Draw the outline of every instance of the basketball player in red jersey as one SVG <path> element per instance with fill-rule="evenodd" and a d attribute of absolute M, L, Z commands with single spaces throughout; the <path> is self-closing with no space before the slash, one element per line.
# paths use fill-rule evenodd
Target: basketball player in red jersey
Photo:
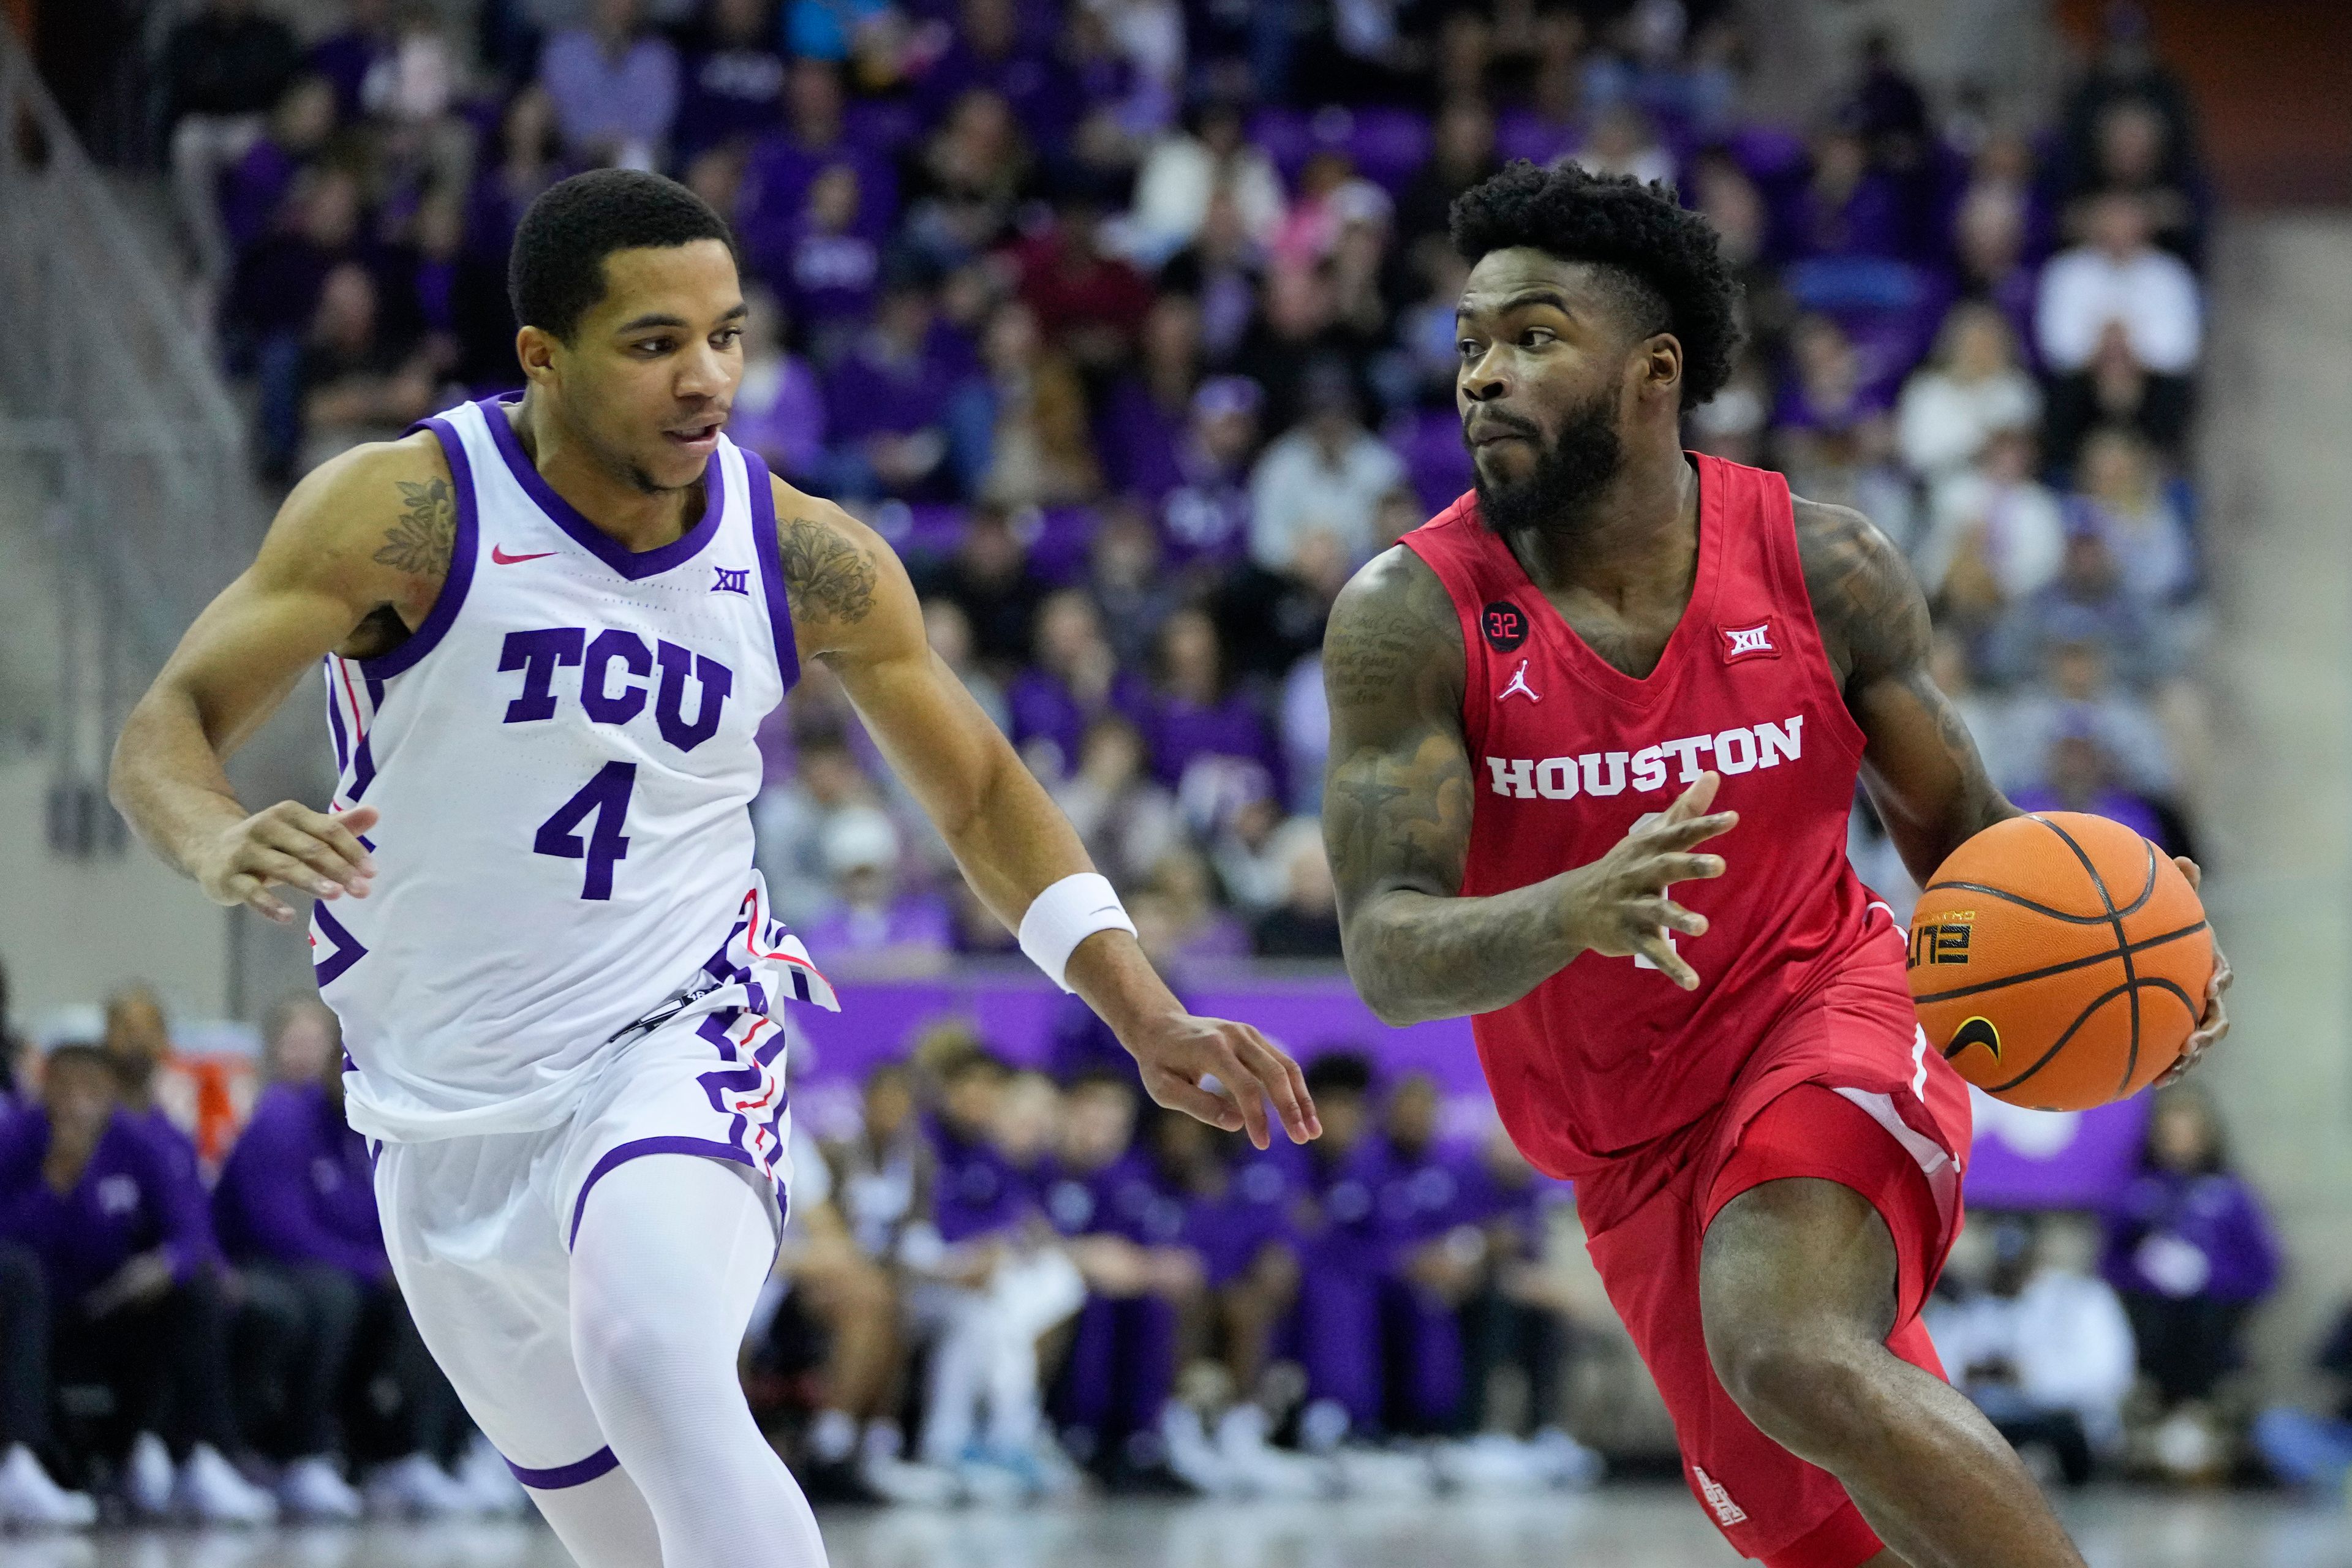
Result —
<path fill-rule="evenodd" d="M 2015 1455 L 1942 1373 L 1917 1315 L 1958 1226 L 1970 1125 L 1966 1088 L 1919 1032 L 1905 983 L 1906 936 L 1847 865 L 1846 827 L 1859 773 L 1915 877 L 2012 808 L 1988 781 L 1968 732 L 1928 678 L 1929 616 L 1902 555 L 1858 513 L 1792 499 L 1781 476 L 1683 452 L 1679 418 L 1724 385 L 1738 342 L 1738 290 L 1707 226 L 1659 187 L 1517 163 L 1455 203 L 1453 238 L 1473 268 L 1460 304 L 1458 396 L 1477 489 L 1363 569 L 1335 605 L 1323 654 L 1333 723 L 1325 821 L 1352 977 L 1390 1023 L 1467 1015 L 1504 1122 L 1537 1167 L 1573 1181 L 1593 1260 L 1672 1411 L 1692 1490 L 1738 1550 L 1775 1568 L 2078 1568 L 2082 1562 Z M 2189 1058 L 2223 1033 L 2221 965 Z"/>

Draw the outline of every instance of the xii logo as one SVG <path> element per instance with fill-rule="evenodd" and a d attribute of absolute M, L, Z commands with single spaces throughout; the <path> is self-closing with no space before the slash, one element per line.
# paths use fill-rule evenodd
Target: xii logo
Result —
<path fill-rule="evenodd" d="M 750 592 L 748 582 L 751 568 L 732 569 L 722 567 L 713 567 L 718 578 L 710 591 L 714 593 L 730 593 L 748 596 Z"/>

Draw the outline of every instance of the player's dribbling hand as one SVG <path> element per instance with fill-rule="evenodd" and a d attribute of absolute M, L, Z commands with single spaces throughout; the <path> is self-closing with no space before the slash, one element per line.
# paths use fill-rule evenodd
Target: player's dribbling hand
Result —
<path fill-rule="evenodd" d="M 1320 1134 L 1321 1126 L 1297 1061 L 1249 1025 L 1177 1012 L 1136 1027 L 1123 1042 L 1138 1061 L 1144 1088 L 1155 1102 L 1225 1131 L 1244 1130 L 1258 1150 L 1271 1145 L 1266 1104 L 1271 1100 L 1281 1123 L 1294 1142 L 1303 1143 Z"/>
<path fill-rule="evenodd" d="M 1673 883 L 1719 877 L 1726 869 L 1722 857 L 1691 852 L 1696 845 L 1727 831 L 1738 821 L 1736 812 L 1707 814 L 1720 781 L 1717 773 L 1706 772 L 1663 813 L 1633 828 L 1601 858 L 1560 876 L 1565 927 L 1578 949 L 1608 956 L 1641 955 L 1684 990 L 1696 989 L 1699 978 L 1671 947 L 1672 933 L 1701 935 L 1708 928 L 1706 917 L 1676 905 L 1664 891 Z"/>
<path fill-rule="evenodd" d="M 367 896 L 376 866 L 357 837 L 379 821 L 375 807 L 362 805 L 335 816 L 317 812 L 293 801 L 282 801 L 228 827 L 203 850 L 191 869 L 206 897 L 224 906 L 246 905 L 279 924 L 292 924 L 298 917 L 294 909 L 267 889 L 274 886 L 286 886 L 323 900 Z"/>
<path fill-rule="evenodd" d="M 2222 999 L 2234 976 L 2228 961 L 2217 943 L 2213 951 L 2214 968 L 2207 987 L 2204 1010 L 2195 1031 L 2189 1036 L 2176 1063 L 2157 1080 L 2157 1087 L 2169 1087 L 2193 1069 L 2205 1052 L 2227 1035 L 2230 1026 Z M 2196 863 L 2185 857 L 2175 857 L 2175 863 L 2195 890 L 2201 888 L 2201 871 Z"/>

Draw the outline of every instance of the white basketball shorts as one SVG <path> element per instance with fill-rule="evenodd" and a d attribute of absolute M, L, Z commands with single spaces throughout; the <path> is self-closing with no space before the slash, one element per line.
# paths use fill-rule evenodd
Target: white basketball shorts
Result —
<path fill-rule="evenodd" d="M 739 1164 L 767 1196 L 781 1237 L 791 1165 L 781 1026 L 757 1013 L 732 1009 L 676 1017 L 615 1047 L 569 1118 L 543 1130 L 379 1145 L 374 1180 L 385 1244 L 397 1279 L 420 1334 L 480 1428 L 525 1485 L 544 1490 L 584 1483 L 615 1468 L 574 1365 L 570 1315 L 569 1254 L 596 1183 L 624 1162 L 652 1154 L 690 1154 Z"/>

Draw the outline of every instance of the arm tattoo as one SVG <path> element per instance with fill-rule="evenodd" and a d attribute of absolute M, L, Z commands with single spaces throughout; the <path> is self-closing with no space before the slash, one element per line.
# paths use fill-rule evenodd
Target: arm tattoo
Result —
<path fill-rule="evenodd" d="M 1402 1022 L 1489 1010 L 1522 996 L 1571 957 L 1555 903 L 1543 883 L 1486 899 L 1459 896 L 1471 831 L 1475 784 L 1459 719 L 1463 682 L 1461 627 L 1445 593 L 1427 566 L 1398 551 L 1360 574 L 1335 608 L 1323 654 L 1334 731 L 1322 822 L 1339 896 L 1349 965 L 1361 994 L 1385 1020 Z"/>
<path fill-rule="evenodd" d="M 2017 813 L 1989 778 L 1965 722 L 1929 673 L 1934 637 L 1928 609 L 1910 567 L 1895 546 L 1857 511 L 1801 500 L 1796 502 L 1797 530 L 1807 589 L 1833 668 L 1840 677 L 1849 710 L 1866 738 L 1865 776 L 1873 800 L 1910 870 L 1923 882 L 1946 856 L 1977 831 Z"/>
<path fill-rule="evenodd" d="M 446 579 L 454 546 L 456 510 L 449 481 L 436 478 L 423 484 L 395 480 L 406 510 L 388 532 L 384 542 L 373 554 L 373 561 L 436 583 Z"/>
<path fill-rule="evenodd" d="M 820 521 L 796 517 L 780 530 L 779 553 L 789 600 L 795 614 L 852 625 L 863 620 L 874 606 L 877 577 L 874 563 L 862 550 Z"/>

